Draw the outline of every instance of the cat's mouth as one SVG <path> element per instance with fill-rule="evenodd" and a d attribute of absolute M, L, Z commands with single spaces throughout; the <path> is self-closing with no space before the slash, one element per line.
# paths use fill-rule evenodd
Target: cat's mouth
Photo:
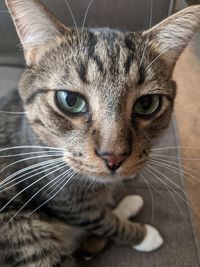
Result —
<path fill-rule="evenodd" d="M 130 164 L 122 164 L 119 168 L 115 170 L 111 170 L 107 168 L 106 164 L 100 164 L 96 165 L 86 164 L 83 162 L 79 160 L 68 159 L 67 162 L 72 169 L 77 173 L 84 179 L 84 177 L 88 179 L 88 178 L 93 180 L 97 182 L 113 182 L 123 180 L 134 179 L 134 178 L 138 173 L 143 168 L 146 161 L 145 159 L 140 160 L 137 162 Z"/>

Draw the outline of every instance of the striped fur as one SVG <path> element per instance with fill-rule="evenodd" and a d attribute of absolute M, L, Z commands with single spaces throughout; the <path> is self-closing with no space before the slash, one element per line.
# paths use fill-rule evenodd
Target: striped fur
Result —
<path fill-rule="evenodd" d="M 5 169 L 0 181 L 8 182 L 5 186 L 0 182 L 0 189 L 8 189 L 0 192 L 0 267 L 75 267 L 78 263 L 74 256 L 78 251 L 83 250 L 89 253 L 95 253 L 105 247 L 108 238 L 139 250 L 148 251 L 158 248 L 163 242 L 158 232 L 150 226 L 128 220 L 141 206 L 142 201 L 137 197 L 134 204 L 126 199 L 113 211 L 114 196 L 116 189 L 115 181 L 121 182 L 125 179 L 134 177 L 144 166 L 148 159 L 152 141 L 156 137 L 168 126 L 173 108 L 176 91 L 176 85 L 172 78 L 175 62 L 200 23 L 200 6 L 191 7 L 172 17 L 144 33 L 136 33 L 107 29 L 87 29 L 79 30 L 69 29 L 60 22 L 37 0 L 6 0 L 23 46 L 28 67 L 23 74 L 19 84 L 19 94 L 15 91 L 0 102 L 0 110 L 18 111 L 24 107 L 27 116 L 10 117 L 2 115 L 0 123 L 0 147 L 16 147 L 1 151 L 0 166 Z M 62 89 L 76 92 L 82 95 L 89 106 L 87 113 L 82 116 L 69 116 L 59 109 L 55 101 L 55 92 Z M 147 94 L 161 94 L 163 100 L 159 112 L 153 118 L 145 119 L 134 116 L 133 109 L 138 98 Z M 115 173 L 111 172 L 103 160 L 98 155 L 98 150 L 120 155 L 129 155 Z M 19 154 L 17 163 L 13 164 L 12 154 Z M 12 183 L 2 178 L 12 176 Z M 53 153 L 43 147 L 54 147 Z M 176 45 L 171 48 L 173 41 Z"/>

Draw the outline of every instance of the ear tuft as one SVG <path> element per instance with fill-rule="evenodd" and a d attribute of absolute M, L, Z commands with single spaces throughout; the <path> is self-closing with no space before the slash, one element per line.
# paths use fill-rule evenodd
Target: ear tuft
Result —
<path fill-rule="evenodd" d="M 186 46 L 194 35 L 194 33 L 200 30 L 200 5 L 194 5 L 183 10 L 171 16 L 149 30 L 142 34 L 149 37 L 150 45 L 154 46 L 154 47 L 170 64 L 174 64 L 177 60 L 183 51 Z"/>
<path fill-rule="evenodd" d="M 16 28 L 21 42 L 25 51 L 25 55 L 27 54 L 28 50 L 33 49 L 41 45 L 45 44 L 53 38 L 60 35 L 64 32 L 70 30 L 65 26 L 52 15 L 50 11 L 49 11 L 41 4 L 39 0 L 6 0 L 7 6 L 11 14 Z"/>

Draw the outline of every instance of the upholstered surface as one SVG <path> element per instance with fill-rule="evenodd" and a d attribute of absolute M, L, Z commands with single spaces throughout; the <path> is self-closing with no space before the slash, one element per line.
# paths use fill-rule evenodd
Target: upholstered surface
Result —
<path fill-rule="evenodd" d="M 150 192 L 149 187 L 141 176 L 127 185 L 127 188 L 120 192 L 123 196 L 124 192 L 135 193 L 142 195 L 145 201 L 144 209 L 141 214 L 134 220 L 152 224 L 159 229 L 165 241 L 164 246 L 159 250 L 149 254 L 137 252 L 128 247 L 117 246 L 111 244 L 101 255 L 89 262 L 82 263 L 81 266 L 96 267 L 108 267 L 112 266 L 119 267 L 191 267 L 200 267 L 199 252 L 190 215 L 190 209 L 186 203 L 186 198 L 184 194 L 184 179 L 179 171 L 175 172 L 167 168 L 162 168 L 154 166 L 157 170 L 152 170 L 151 167 L 147 167 L 155 174 L 153 175 L 144 170 L 142 174 L 150 186 L 152 193 Z M 0 96 L 17 87 L 17 82 L 22 70 L 17 68 L 0 67 Z M 156 141 L 155 148 L 168 147 L 176 147 L 178 144 L 175 120 L 173 119 L 172 123 L 163 136 Z M 179 157 L 179 151 L 176 149 L 155 150 L 153 154 L 160 154 L 175 157 Z M 173 158 L 173 161 L 179 165 L 176 166 L 181 167 L 178 159 Z M 167 183 L 168 188 L 165 187 Z"/>

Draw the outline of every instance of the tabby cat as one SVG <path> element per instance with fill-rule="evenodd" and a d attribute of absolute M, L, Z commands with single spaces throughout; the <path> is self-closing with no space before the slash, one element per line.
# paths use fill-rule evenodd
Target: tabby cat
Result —
<path fill-rule="evenodd" d="M 172 77 L 175 63 L 195 32 L 200 28 L 200 5 L 190 7 L 172 16 L 145 32 L 125 32 L 108 29 L 71 29 L 62 24 L 37 0 L 5 0 L 14 22 L 23 47 L 27 66 L 19 83 L 19 96 L 17 90 L 0 101 L 0 109 L 12 112 L 19 111 L 24 107 L 25 115 L 14 117 L 1 114 L 0 128 L 1 132 L 1 158 L 0 165 L 6 176 L 2 175 L 0 185 L 1 190 L 0 197 L 0 251 L 1 267 L 72 267 L 77 266 L 74 253 L 81 248 L 90 251 L 94 245 L 99 249 L 105 246 L 106 240 L 113 240 L 118 243 L 129 246 L 139 251 L 151 251 L 160 247 L 164 241 L 155 227 L 130 221 L 129 218 L 137 214 L 142 207 L 143 201 L 141 197 L 132 195 L 125 197 L 114 209 L 112 204 L 116 185 L 128 179 L 133 179 L 146 163 L 152 146 L 152 140 L 160 134 L 168 126 L 172 112 L 176 93 L 176 85 Z M 20 158 L 13 162 L 15 156 Z"/>

